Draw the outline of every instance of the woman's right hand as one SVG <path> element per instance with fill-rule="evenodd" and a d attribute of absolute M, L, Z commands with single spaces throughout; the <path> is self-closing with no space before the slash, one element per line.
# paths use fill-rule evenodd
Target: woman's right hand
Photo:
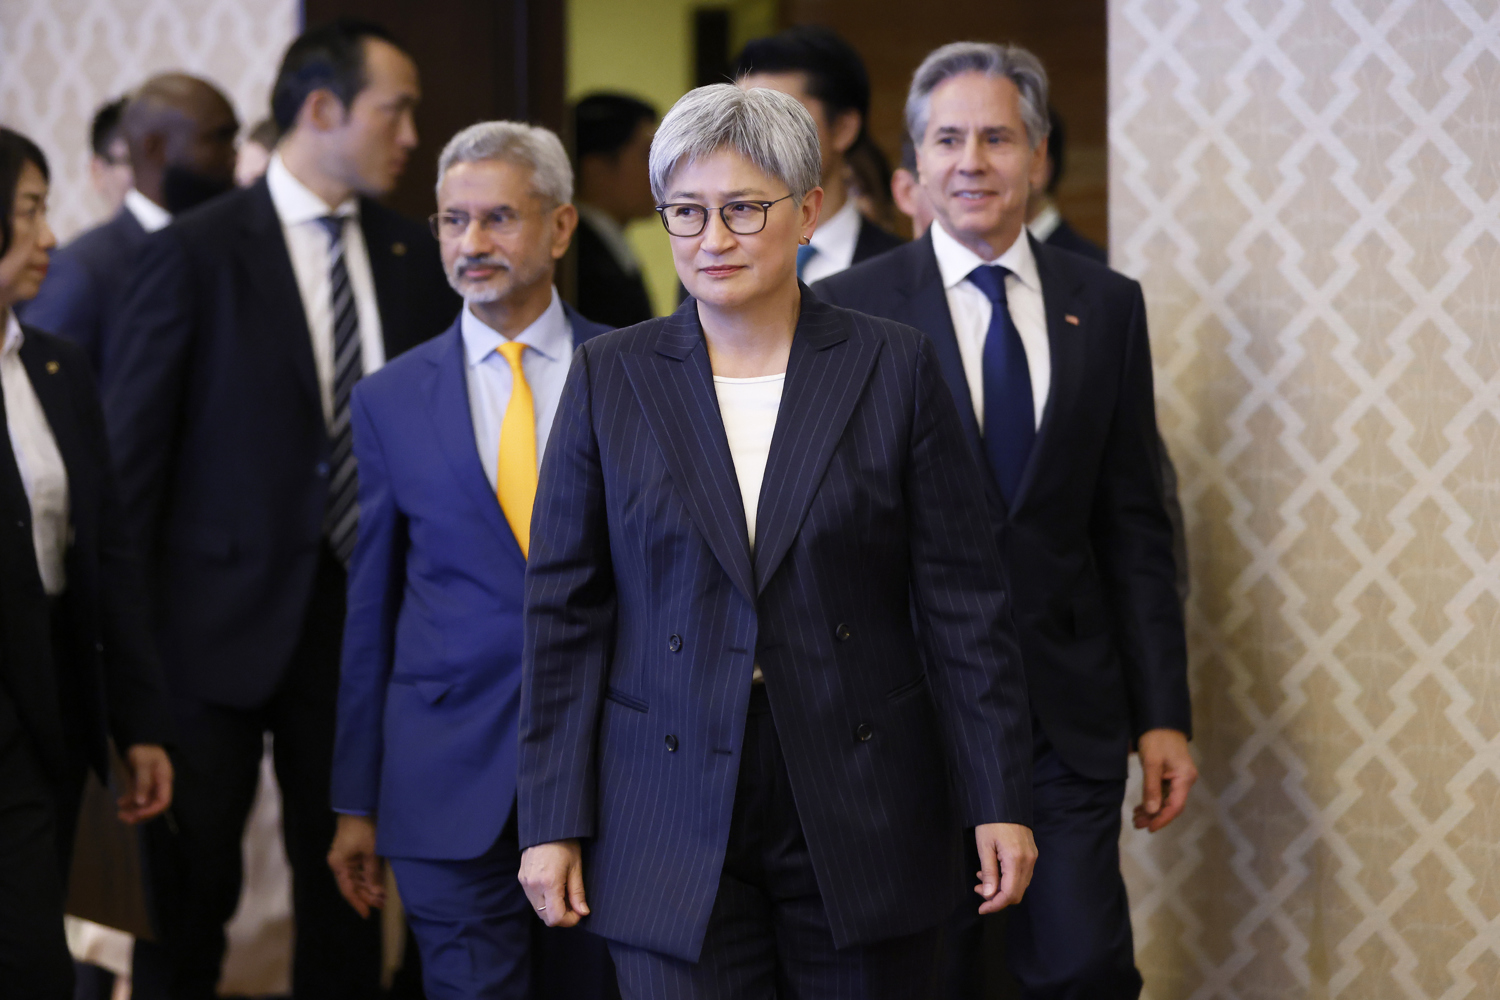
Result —
<path fill-rule="evenodd" d="M 577 839 L 533 845 L 522 853 L 519 880 L 534 909 L 548 926 L 573 927 L 590 912 L 585 896 L 582 873 L 581 846 Z"/>

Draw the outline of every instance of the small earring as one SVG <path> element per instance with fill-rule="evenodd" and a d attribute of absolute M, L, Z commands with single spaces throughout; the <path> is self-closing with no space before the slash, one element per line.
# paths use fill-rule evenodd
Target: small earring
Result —
<path fill-rule="evenodd" d="M 810 245 L 810 237 L 802 237 L 798 240 L 800 245 Z"/>

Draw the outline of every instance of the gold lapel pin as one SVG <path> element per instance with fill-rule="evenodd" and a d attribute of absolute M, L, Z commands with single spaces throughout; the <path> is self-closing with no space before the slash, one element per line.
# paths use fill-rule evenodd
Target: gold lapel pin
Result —
<path fill-rule="evenodd" d="M 1070 314 L 1065 314 L 1064 317 L 1065 321 L 1070 324 L 1076 326 L 1080 326 L 1080 320 L 1076 315 Z"/>
<path fill-rule="evenodd" d="M 404 256 L 407 251 L 407 247 L 405 243 L 401 242 L 394 242 L 391 247 L 391 252 L 396 256 Z"/>
<path fill-rule="evenodd" d="M 48 374 L 55 374 L 59 372 L 60 368 L 60 363 L 54 360 L 46 362 L 45 369 Z"/>

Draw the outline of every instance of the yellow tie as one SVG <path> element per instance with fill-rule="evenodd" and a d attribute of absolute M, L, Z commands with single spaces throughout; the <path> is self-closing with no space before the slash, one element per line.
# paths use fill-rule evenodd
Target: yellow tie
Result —
<path fill-rule="evenodd" d="M 496 348 L 510 365 L 512 376 L 511 395 L 502 421 L 497 471 L 497 495 L 500 505 L 525 557 L 529 554 L 529 531 L 537 483 L 537 464 L 534 408 L 532 394 L 523 372 L 521 358 L 527 345 L 517 342 L 507 342 Z"/>

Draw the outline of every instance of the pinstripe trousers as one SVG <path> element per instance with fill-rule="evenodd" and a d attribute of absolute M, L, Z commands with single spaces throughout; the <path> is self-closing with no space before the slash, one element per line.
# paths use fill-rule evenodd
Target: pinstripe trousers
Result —
<path fill-rule="evenodd" d="M 867 946 L 836 950 L 793 796 L 764 684 L 752 689 L 727 853 L 699 962 L 692 963 L 633 946 L 610 942 L 623 1000 L 918 1000 L 930 996 L 939 933 L 937 928 Z"/>

